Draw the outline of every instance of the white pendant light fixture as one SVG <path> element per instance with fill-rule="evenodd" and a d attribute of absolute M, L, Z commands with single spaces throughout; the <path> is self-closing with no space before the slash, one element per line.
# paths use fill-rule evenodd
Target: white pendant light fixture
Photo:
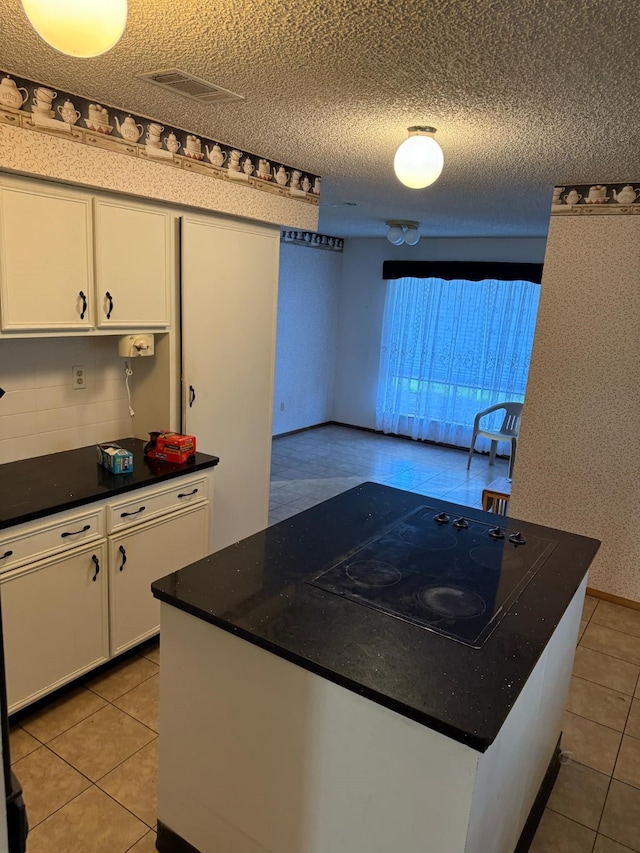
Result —
<path fill-rule="evenodd" d="M 442 172 L 444 161 L 442 149 L 434 137 L 437 129 L 427 126 L 413 126 L 408 128 L 409 136 L 397 149 L 394 159 L 394 170 L 399 181 L 408 187 L 417 189 L 426 187 L 435 182 Z"/>
<path fill-rule="evenodd" d="M 127 0 L 22 0 L 22 5 L 31 24 L 41 38 L 58 51 L 71 56 L 85 58 L 98 56 L 110 50 L 120 39 L 126 26 L 128 6 Z"/>
<path fill-rule="evenodd" d="M 420 241 L 420 235 L 418 229 L 420 223 L 416 221 L 400 220 L 390 220 L 385 223 L 388 227 L 387 238 L 392 245 L 399 246 L 405 243 L 410 246 L 414 246 Z"/>

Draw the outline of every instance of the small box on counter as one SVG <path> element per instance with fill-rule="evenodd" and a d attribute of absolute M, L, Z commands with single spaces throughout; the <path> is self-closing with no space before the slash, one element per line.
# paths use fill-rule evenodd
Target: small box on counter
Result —
<path fill-rule="evenodd" d="M 106 443 L 95 446 L 97 447 L 98 463 L 114 474 L 129 473 L 133 472 L 134 458 L 132 453 L 116 444 Z"/>
<path fill-rule="evenodd" d="M 150 440 L 146 445 L 144 451 L 146 457 L 179 464 L 195 460 L 196 444 L 195 436 L 166 431 L 155 431 L 150 433 Z"/>

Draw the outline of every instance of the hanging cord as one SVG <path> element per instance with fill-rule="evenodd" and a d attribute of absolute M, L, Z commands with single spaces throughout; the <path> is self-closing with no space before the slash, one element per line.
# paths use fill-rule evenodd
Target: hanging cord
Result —
<path fill-rule="evenodd" d="M 125 383 L 127 392 L 128 400 L 129 415 L 134 418 L 135 413 L 132 407 L 131 402 L 131 395 L 129 383 L 129 378 L 133 375 L 133 371 L 131 365 L 129 361 L 125 361 Z"/>

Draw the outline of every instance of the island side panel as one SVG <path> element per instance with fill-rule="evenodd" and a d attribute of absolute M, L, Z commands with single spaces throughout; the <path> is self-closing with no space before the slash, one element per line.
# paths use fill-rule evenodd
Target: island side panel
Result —
<path fill-rule="evenodd" d="M 232 850 L 236 853 L 383 853 L 396 848 L 408 853 L 424 853 L 426 842 L 439 853 L 463 853 L 480 753 L 163 602 L 161 609 L 162 655 L 160 705 L 159 821 L 202 853 Z"/>
<path fill-rule="evenodd" d="M 562 717 L 570 682 L 587 582 L 585 577 L 520 694 L 493 744 L 480 758 L 465 853 L 513 853 L 552 757 L 561 732 Z"/>

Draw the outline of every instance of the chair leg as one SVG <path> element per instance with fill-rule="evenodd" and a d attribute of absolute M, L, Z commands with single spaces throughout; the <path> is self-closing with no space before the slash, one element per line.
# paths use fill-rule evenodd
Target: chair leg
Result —
<path fill-rule="evenodd" d="M 511 480 L 513 476 L 513 470 L 515 461 L 517 441 L 516 438 L 512 438 L 511 443 L 511 451 L 510 455 L 509 464 L 508 478 Z"/>
<path fill-rule="evenodd" d="M 474 449 L 475 443 L 477 436 L 474 431 L 473 435 L 468 455 L 467 466 L 467 470 L 469 470 Z"/>
<path fill-rule="evenodd" d="M 497 447 L 497 441 L 492 440 L 491 443 L 489 464 L 494 466 Z"/>

